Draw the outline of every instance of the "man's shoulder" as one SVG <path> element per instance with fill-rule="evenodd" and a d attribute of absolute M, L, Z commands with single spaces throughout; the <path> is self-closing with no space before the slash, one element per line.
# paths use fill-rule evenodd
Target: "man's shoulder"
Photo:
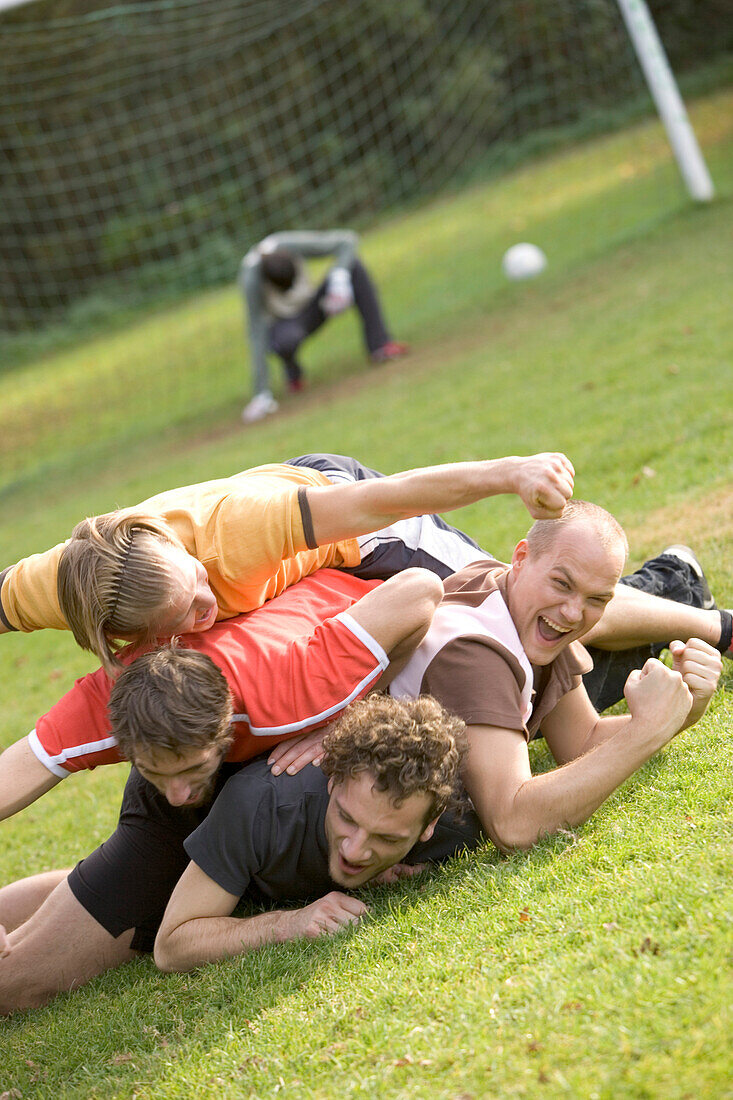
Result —
<path fill-rule="evenodd" d="M 511 566 L 492 558 L 481 558 L 469 564 L 444 580 L 445 597 L 442 602 L 448 604 L 465 603 L 474 607 L 493 592 L 504 590 L 504 580 Z"/>
<path fill-rule="evenodd" d="M 309 764 L 294 775 L 286 773 L 275 776 L 267 762 L 268 758 L 264 755 L 244 765 L 228 778 L 221 793 L 238 805 L 251 806 L 268 802 L 273 812 L 295 805 L 299 805 L 312 796 L 321 797 L 327 794 L 327 779 L 321 769 Z"/>

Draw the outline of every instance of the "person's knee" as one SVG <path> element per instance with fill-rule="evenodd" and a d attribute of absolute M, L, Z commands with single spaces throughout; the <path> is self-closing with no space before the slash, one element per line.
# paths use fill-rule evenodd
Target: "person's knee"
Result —
<path fill-rule="evenodd" d="M 304 337 L 302 330 L 297 325 L 289 324 L 288 325 L 276 326 L 270 334 L 269 343 L 270 350 L 281 357 L 287 359 L 293 356 L 302 342 Z"/>
<path fill-rule="evenodd" d="M 7 1015 L 13 1012 L 43 1006 L 59 993 L 77 988 L 105 971 L 118 966 L 138 955 L 131 948 L 133 928 L 115 938 L 80 904 L 64 880 L 29 920 L 7 936 L 4 957 L 0 958 L 0 1014 Z"/>

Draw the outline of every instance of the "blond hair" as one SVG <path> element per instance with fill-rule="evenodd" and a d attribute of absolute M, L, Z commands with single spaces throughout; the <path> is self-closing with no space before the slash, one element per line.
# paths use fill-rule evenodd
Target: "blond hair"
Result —
<path fill-rule="evenodd" d="M 208 655 L 179 647 L 174 640 L 168 645 L 140 656 L 121 672 L 112 686 L 109 705 L 112 732 L 123 755 L 134 763 L 141 753 L 147 755 L 162 750 L 181 755 L 193 748 L 219 747 L 223 753 L 232 740 L 231 722 L 233 710 L 230 690 L 226 678 Z"/>
<path fill-rule="evenodd" d="M 85 519 L 74 530 L 60 557 L 57 582 L 58 596 L 62 612 L 80 646 L 95 653 L 110 676 L 118 675 L 121 667 L 117 654 L 124 643 L 144 644 L 156 637 L 156 628 L 175 588 L 175 578 L 164 549 L 171 545 L 184 549 L 182 542 L 165 521 L 142 512 L 119 511 Z"/>
<path fill-rule="evenodd" d="M 624 554 L 624 561 L 628 553 L 628 542 L 625 532 L 614 516 L 598 505 L 584 500 L 571 499 L 565 506 L 562 515 L 556 519 L 536 520 L 526 537 L 530 552 L 536 557 L 541 556 L 549 550 L 561 532 L 574 524 L 583 524 L 592 526 L 603 549 L 612 549 L 620 545 Z"/>
<path fill-rule="evenodd" d="M 424 793 L 430 796 L 431 806 L 427 814 L 426 823 L 448 809 L 458 811 L 462 808 L 459 775 L 467 750 L 464 720 L 450 714 L 430 695 L 401 700 L 375 693 L 367 699 L 351 704 L 324 739 L 321 767 L 337 784 L 364 771 L 373 776 L 376 789 L 387 792 L 397 805 L 412 794 Z"/>

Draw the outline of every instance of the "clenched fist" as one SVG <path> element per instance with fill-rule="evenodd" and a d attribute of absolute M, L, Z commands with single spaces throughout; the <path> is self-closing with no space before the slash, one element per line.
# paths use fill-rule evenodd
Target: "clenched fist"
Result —
<path fill-rule="evenodd" d="M 574 484 L 574 467 L 568 458 L 562 453 L 543 453 L 519 459 L 515 491 L 521 498 L 531 515 L 535 519 L 555 519 L 561 516 L 566 503 L 572 496 Z"/>

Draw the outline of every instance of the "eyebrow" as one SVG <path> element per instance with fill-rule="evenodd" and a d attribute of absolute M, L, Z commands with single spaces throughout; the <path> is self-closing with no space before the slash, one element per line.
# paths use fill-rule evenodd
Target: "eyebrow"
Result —
<path fill-rule="evenodd" d="M 164 773 L 137 763 L 135 765 L 139 771 L 144 772 L 149 775 L 164 778 L 169 778 L 181 776 L 197 770 L 209 762 L 208 760 L 203 760 L 195 764 L 174 773 Z"/>
<path fill-rule="evenodd" d="M 385 832 L 376 831 L 372 835 L 378 836 L 386 840 L 400 841 L 409 839 L 409 832 L 403 833 Z M 353 817 L 336 796 L 334 798 L 339 812 L 351 822 L 357 824 Z"/>
<path fill-rule="evenodd" d="M 554 567 L 555 571 L 563 574 L 567 581 L 573 585 L 577 585 L 574 577 L 564 565 L 560 564 Z M 592 593 L 589 598 L 598 599 L 611 599 L 614 594 L 613 590 L 610 592 L 596 593 Z"/>

